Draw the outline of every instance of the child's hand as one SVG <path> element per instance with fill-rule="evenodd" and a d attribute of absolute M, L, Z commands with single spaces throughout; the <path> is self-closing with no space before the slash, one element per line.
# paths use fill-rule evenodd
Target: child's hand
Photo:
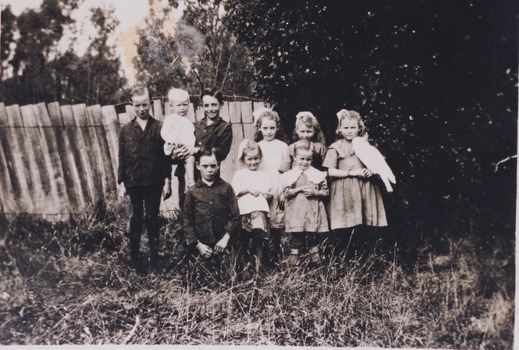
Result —
<path fill-rule="evenodd" d="M 218 253 L 223 253 L 226 248 L 228 244 L 230 237 L 229 233 L 227 233 L 216 243 L 215 248 L 215 252 Z"/>
<path fill-rule="evenodd" d="M 199 242 L 196 246 L 202 256 L 206 258 L 210 257 L 213 253 L 213 251 L 209 246 Z"/>
<path fill-rule="evenodd" d="M 172 193 L 171 182 L 169 179 L 166 179 L 165 184 L 163 190 L 163 200 L 166 200 L 171 197 Z"/>
<path fill-rule="evenodd" d="M 302 192 L 308 197 L 313 196 L 315 195 L 315 191 L 313 187 L 314 186 L 309 185 L 307 186 L 305 186 L 302 188 Z"/>
<path fill-rule="evenodd" d="M 267 192 L 263 193 L 264 198 L 268 200 L 270 200 L 273 196 L 274 195 L 270 192 Z"/>
<path fill-rule="evenodd" d="M 184 145 L 178 145 L 177 148 L 174 149 L 173 154 L 178 158 L 182 160 L 186 160 L 190 155 L 190 151 L 188 147 Z"/>
<path fill-rule="evenodd" d="M 361 168 L 363 169 L 358 169 L 350 170 L 349 173 L 350 176 L 354 176 L 364 178 L 368 178 L 372 176 L 372 171 L 366 168 Z"/>
<path fill-rule="evenodd" d="M 259 191 L 251 189 L 249 189 L 248 192 L 252 195 L 256 197 L 258 197 L 261 193 Z"/>

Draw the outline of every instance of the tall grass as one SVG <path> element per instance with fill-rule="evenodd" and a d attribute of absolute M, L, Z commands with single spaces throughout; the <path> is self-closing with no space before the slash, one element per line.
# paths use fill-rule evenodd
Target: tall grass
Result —
<path fill-rule="evenodd" d="M 365 252 L 350 259 L 333 258 L 317 268 L 309 269 L 304 265 L 289 269 L 274 270 L 253 278 L 240 280 L 232 273 L 215 275 L 203 270 L 203 264 L 185 259 L 178 224 L 174 221 L 164 221 L 161 239 L 162 269 L 159 273 L 140 274 L 129 268 L 129 246 L 125 232 L 127 224 L 113 205 L 104 212 L 94 211 L 65 223 L 51 223 L 33 217 L 21 216 L 0 222 L 0 344 L 194 344 L 283 345 L 469 348 L 511 348 L 513 339 L 514 282 L 513 257 L 496 246 L 482 252 L 468 239 L 449 242 L 449 253 L 439 256 L 425 246 L 419 253 L 421 259 L 412 265 L 403 266 L 393 254 Z"/>

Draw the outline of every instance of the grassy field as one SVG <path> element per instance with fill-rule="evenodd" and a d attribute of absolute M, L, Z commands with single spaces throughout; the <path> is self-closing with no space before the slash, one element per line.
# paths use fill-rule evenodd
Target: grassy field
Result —
<path fill-rule="evenodd" d="M 393 251 L 357 256 L 348 260 L 333 259 L 317 269 L 298 268 L 276 270 L 241 282 L 221 276 L 210 276 L 203 284 L 197 277 L 201 268 L 198 263 L 185 264 L 176 221 L 165 221 L 161 238 L 162 269 L 159 273 L 137 274 L 128 264 L 128 239 L 125 235 L 126 223 L 116 209 L 110 209 L 104 214 L 89 213 L 68 222 L 55 224 L 25 216 L 1 221 L 0 229 L 0 344 L 207 344 L 347 346 L 508 349 L 513 343 L 514 293 L 514 267 L 513 242 L 498 244 L 483 251 L 476 248 L 471 239 L 449 241 L 448 253 L 439 255 L 426 245 L 418 250 L 419 261 L 404 265 Z"/>

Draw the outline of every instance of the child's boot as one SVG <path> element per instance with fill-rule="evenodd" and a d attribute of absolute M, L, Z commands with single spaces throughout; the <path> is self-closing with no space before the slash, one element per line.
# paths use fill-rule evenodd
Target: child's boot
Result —
<path fill-rule="evenodd" d="M 291 248 L 290 253 L 287 259 L 287 265 L 290 266 L 294 266 L 298 263 L 299 257 L 299 250 L 297 249 L 292 249 Z"/>
<path fill-rule="evenodd" d="M 309 249 L 310 257 L 310 263 L 313 265 L 317 265 L 319 264 L 321 259 L 320 260 L 319 247 L 317 246 L 315 246 Z"/>

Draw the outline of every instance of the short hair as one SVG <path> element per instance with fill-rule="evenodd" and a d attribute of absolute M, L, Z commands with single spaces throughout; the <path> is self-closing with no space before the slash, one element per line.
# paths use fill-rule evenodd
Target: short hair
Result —
<path fill-rule="evenodd" d="M 340 129 L 341 127 L 342 121 L 346 119 L 351 120 L 356 120 L 358 124 L 359 130 L 358 136 L 363 136 L 366 132 L 366 128 L 364 122 L 363 122 L 359 113 L 355 111 L 343 109 L 336 113 L 338 119 L 338 123 L 336 131 L 337 135 L 341 135 Z"/>
<path fill-rule="evenodd" d="M 294 155 L 297 155 L 298 150 L 311 151 L 313 155 L 314 151 L 315 152 L 312 142 L 307 139 L 302 139 L 298 141 L 297 141 L 294 146 Z"/>
<path fill-rule="evenodd" d="M 171 88 L 168 93 L 168 100 L 169 102 L 176 101 L 182 101 L 186 98 L 189 102 L 189 93 L 185 90 L 177 88 Z"/>
<path fill-rule="evenodd" d="M 223 102 L 223 97 L 222 92 L 214 87 L 211 88 L 208 88 L 203 90 L 200 97 L 201 97 L 201 101 L 202 100 L 204 96 L 208 95 L 209 96 L 215 97 L 221 105 Z"/>
<path fill-rule="evenodd" d="M 210 147 L 202 146 L 196 154 L 194 155 L 196 163 L 199 163 L 201 157 L 206 156 L 214 156 L 218 164 L 220 164 L 220 160 L 219 162 L 217 155 L 216 157 L 216 150 L 214 147 Z"/>
<path fill-rule="evenodd" d="M 246 139 L 242 141 L 242 142 L 239 146 L 239 160 L 242 165 L 244 165 L 244 159 L 247 153 L 251 151 L 257 151 L 261 161 L 263 156 L 262 151 L 259 145 L 255 142 L 251 140 Z"/>
<path fill-rule="evenodd" d="M 146 85 L 142 84 L 138 84 L 133 86 L 130 93 L 130 97 L 132 98 L 136 96 L 143 96 L 147 94 L 151 102 L 151 100 L 152 100 L 150 91 L 149 90 Z"/>

